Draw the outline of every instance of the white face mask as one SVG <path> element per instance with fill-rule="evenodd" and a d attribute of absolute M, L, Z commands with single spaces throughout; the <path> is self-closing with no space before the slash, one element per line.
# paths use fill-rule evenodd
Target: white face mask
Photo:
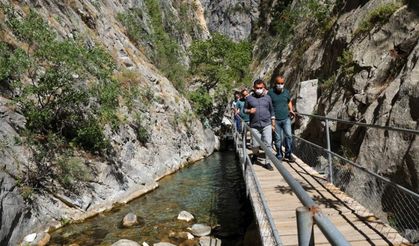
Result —
<path fill-rule="evenodd" d="M 282 90 L 284 88 L 284 84 L 277 84 L 276 87 L 277 89 Z"/>
<path fill-rule="evenodd" d="M 265 89 L 259 89 L 255 90 L 255 93 L 260 96 L 261 95 L 263 94 L 264 90 Z"/>

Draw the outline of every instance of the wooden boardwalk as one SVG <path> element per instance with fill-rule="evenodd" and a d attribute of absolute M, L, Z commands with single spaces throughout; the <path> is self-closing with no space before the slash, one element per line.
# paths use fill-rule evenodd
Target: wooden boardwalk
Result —
<path fill-rule="evenodd" d="M 410 245 L 397 231 L 379 220 L 364 207 L 331 184 L 327 182 L 323 176 L 319 174 L 310 167 L 297 158 L 296 163 L 292 163 L 282 162 L 297 181 L 299 181 L 304 188 L 316 202 L 320 207 L 322 211 L 335 225 L 338 229 L 352 245 Z M 298 245 L 296 217 L 295 208 L 303 206 L 277 170 L 270 171 L 259 165 L 253 165 L 257 177 L 260 183 L 281 239 L 283 245 Z M 330 245 L 327 240 L 316 225 L 314 237 L 316 245 Z"/>

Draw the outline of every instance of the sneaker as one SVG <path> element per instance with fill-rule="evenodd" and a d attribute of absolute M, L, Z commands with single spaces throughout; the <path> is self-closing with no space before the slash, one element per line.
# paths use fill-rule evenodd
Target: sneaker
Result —
<path fill-rule="evenodd" d="M 264 166 L 267 170 L 272 171 L 274 170 L 271 164 L 270 163 L 266 163 Z"/>
<path fill-rule="evenodd" d="M 282 161 L 283 159 L 283 157 L 281 155 L 277 154 L 275 156 L 278 160 Z"/>
<path fill-rule="evenodd" d="M 296 161 L 295 157 L 291 156 L 286 158 L 288 161 L 289 162 L 296 162 Z"/>

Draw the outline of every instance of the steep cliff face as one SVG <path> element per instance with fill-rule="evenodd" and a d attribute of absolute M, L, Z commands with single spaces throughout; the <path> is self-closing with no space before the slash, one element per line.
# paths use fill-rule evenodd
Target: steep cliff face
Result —
<path fill-rule="evenodd" d="M 227 36 L 236 41 L 244 40 L 249 38 L 256 23 L 258 21 L 260 0 L 247 0 L 243 1 L 237 0 L 230 1 L 226 0 L 219 0 L 215 1 L 205 0 L 201 0 L 203 6 L 205 10 L 205 15 L 208 27 L 211 32 L 217 32 Z"/>
<path fill-rule="evenodd" d="M 18 16 L 18 20 L 24 18 L 32 11 L 41 16 L 52 30 L 57 33 L 59 40 L 69 40 L 82 39 L 87 46 L 101 46 L 110 54 L 117 65 L 114 76 L 117 82 L 132 84 L 137 88 L 139 95 L 134 95 L 129 105 L 122 99 L 123 95 L 117 96 L 115 114 L 120 121 L 116 126 L 109 123 L 104 124 L 105 137 L 110 144 L 110 151 L 102 155 L 76 148 L 70 159 L 65 159 L 60 173 L 54 163 L 46 163 L 42 166 L 53 172 L 52 176 L 34 177 L 43 180 L 42 187 L 31 187 L 24 182 L 34 169 L 41 175 L 35 164 L 34 151 L 22 135 L 25 130 L 26 119 L 19 110 L 7 84 L 11 77 L 1 80 L 0 115 L 0 169 L 0 220 L 1 224 L 0 237 L 0 245 L 16 245 L 26 234 L 82 218 L 110 208 L 114 203 L 127 201 L 157 186 L 156 180 L 188 163 L 206 156 L 213 152 L 216 145 L 212 131 L 203 127 L 201 123 L 194 115 L 188 102 L 159 71 L 153 64 L 156 53 L 150 53 L 157 44 L 156 34 L 160 31 L 152 19 L 157 17 L 151 14 L 151 8 L 157 6 L 166 30 L 172 28 L 173 32 L 166 31 L 164 35 L 172 35 L 176 37 L 176 49 L 181 57 L 178 61 L 188 64 L 185 51 L 193 38 L 207 38 L 209 34 L 204 20 L 202 7 L 198 1 L 123 1 L 33 1 L 21 3 L 6 1 L 0 1 L 6 6 L 13 9 Z M 134 18 L 142 17 L 143 23 L 136 23 L 149 39 L 148 43 L 135 42 L 123 20 L 124 14 L 134 9 L 143 11 Z M 8 17 L 4 8 L 0 11 L 1 29 L 0 41 L 6 43 L 5 47 L 22 48 L 28 47 L 6 23 Z M 191 24 L 190 29 L 180 31 L 173 26 L 183 24 L 185 16 Z M 88 175 L 77 182 L 66 176 L 70 173 L 77 176 L 80 171 Z M 62 183 L 77 186 L 76 190 L 66 188 Z M 95 78 L 89 78 L 89 83 L 95 83 Z M 75 167 L 81 169 L 72 170 L 65 167 Z M 53 180 L 54 176 L 63 183 Z M 72 165 L 76 159 L 78 164 Z M 79 76 L 73 74 L 73 79 Z"/>

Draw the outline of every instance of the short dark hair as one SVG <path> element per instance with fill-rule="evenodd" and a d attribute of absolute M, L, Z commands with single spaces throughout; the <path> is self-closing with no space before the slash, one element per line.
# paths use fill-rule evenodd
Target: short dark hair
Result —
<path fill-rule="evenodd" d="M 258 85 L 263 84 L 266 89 L 266 85 L 265 82 L 261 79 L 257 79 L 253 82 L 253 86 L 254 86 Z"/>
<path fill-rule="evenodd" d="M 242 94 L 238 91 L 234 91 L 234 95 L 237 95 L 240 94 L 238 95 Z"/>
<path fill-rule="evenodd" d="M 246 90 L 247 92 L 250 91 L 246 88 L 245 88 L 243 89 L 242 89 L 240 93 L 243 95 L 243 94 Z"/>

